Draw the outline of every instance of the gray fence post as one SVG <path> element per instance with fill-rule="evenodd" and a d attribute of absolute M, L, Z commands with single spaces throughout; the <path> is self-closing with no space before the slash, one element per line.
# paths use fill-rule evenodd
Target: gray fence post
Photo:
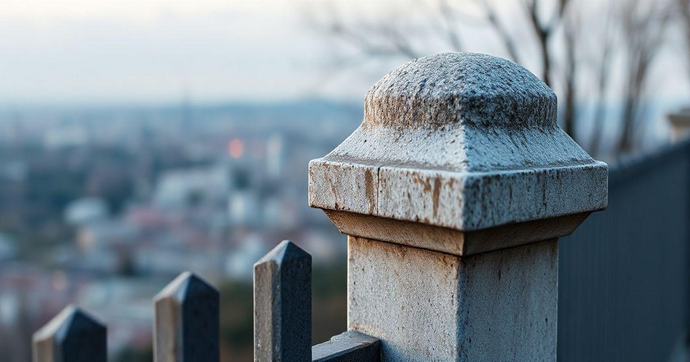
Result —
<path fill-rule="evenodd" d="M 557 345 L 558 237 L 571 233 L 591 212 L 607 207 L 607 165 L 594 160 L 556 125 L 556 96 L 547 86 L 527 70 L 507 60 L 479 54 L 449 53 L 413 60 L 385 76 L 366 94 L 363 124 L 336 149 L 323 158 L 309 162 L 309 205 L 323 209 L 339 229 L 348 236 L 348 329 L 380 339 L 382 361 L 432 360 L 455 361 L 555 361 Z"/>
<path fill-rule="evenodd" d="M 155 298 L 154 361 L 159 362 L 219 362 L 219 294 L 217 290 L 192 273 L 184 272 L 164 288 Z"/>
<path fill-rule="evenodd" d="M 33 335 L 33 362 L 106 362 L 107 352 L 106 327 L 79 309 L 73 306 L 68 306 L 48 323 Z"/>
<path fill-rule="evenodd" d="M 254 361 L 277 361 L 290 362 L 311 361 L 311 256 L 288 240 L 282 242 L 254 265 Z"/>

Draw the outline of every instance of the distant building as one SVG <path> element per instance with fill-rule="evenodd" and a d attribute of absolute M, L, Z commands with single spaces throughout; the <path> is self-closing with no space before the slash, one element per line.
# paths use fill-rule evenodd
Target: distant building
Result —
<path fill-rule="evenodd" d="M 238 280 L 251 281 L 253 274 L 253 264 L 261 258 L 269 249 L 260 235 L 252 234 L 242 240 L 237 249 L 235 249 L 233 253 L 228 254 L 225 263 L 225 267 L 226 275 L 233 279 Z"/>
<path fill-rule="evenodd" d="M 28 168 L 26 163 L 18 160 L 14 160 L 6 163 L 0 167 L 0 177 L 10 181 L 21 182 L 25 180 L 28 173 Z"/>
<path fill-rule="evenodd" d="M 244 190 L 233 192 L 228 199 L 228 212 L 230 224 L 237 226 L 257 226 L 261 224 L 260 201 L 259 195 L 254 190 Z"/>
<path fill-rule="evenodd" d="M 84 287 L 78 298 L 75 302 L 98 316 L 102 321 L 108 325 L 108 344 L 109 352 L 114 354 L 128 348 L 148 348 L 152 342 L 152 334 L 151 327 L 154 320 L 153 309 L 150 302 L 154 295 L 164 287 L 168 279 L 148 278 L 150 279 L 132 278 L 110 278 L 106 280 L 95 281 Z"/>
<path fill-rule="evenodd" d="M 200 201 L 209 200 L 223 200 L 228 193 L 229 185 L 229 177 L 226 168 L 222 166 L 212 166 L 209 167 L 170 171 L 163 174 L 156 187 L 154 195 L 154 202 L 156 206 L 163 207 L 183 208 Z"/>
<path fill-rule="evenodd" d="M 75 147 L 87 145 L 89 141 L 89 137 L 88 130 L 82 126 L 66 126 L 64 127 L 55 127 L 46 132 L 43 137 L 43 143 L 46 148 L 51 149 L 56 149 L 68 147 Z"/>
<path fill-rule="evenodd" d="M 83 257 L 73 264 L 79 267 L 96 271 L 102 271 L 128 273 L 132 271 L 133 255 L 139 241 L 139 230 L 132 224 L 125 220 L 110 220 L 89 224 L 81 228 L 78 233 L 77 240 L 77 246 Z"/>
<path fill-rule="evenodd" d="M 79 230 L 77 241 L 80 250 L 87 251 L 97 248 L 117 248 L 135 244 L 138 236 L 138 230 L 131 223 L 121 220 L 108 220 L 90 224 L 83 227 Z"/>
<path fill-rule="evenodd" d="M 67 206 L 64 217 L 67 223 L 78 226 L 96 222 L 100 222 L 108 218 L 109 214 L 108 207 L 105 201 L 99 198 L 83 198 L 74 201 Z"/>
<path fill-rule="evenodd" d="M 0 234 L 0 261 L 7 261 L 15 258 L 18 252 L 16 244 L 14 240 L 10 237 L 4 234 Z"/>
<path fill-rule="evenodd" d="M 167 240 L 161 240 L 155 244 L 138 248 L 134 256 L 133 261 L 135 269 L 143 274 L 167 277 L 174 277 L 183 271 L 190 270 L 207 278 L 214 279 L 219 275 L 222 255 L 219 251 L 214 252 L 206 248 L 199 248 L 187 245 L 176 245 L 172 244 Z"/>
<path fill-rule="evenodd" d="M 283 145 L 284 143 L 283 138 L 279 133 L 271 135 L 266 144 L 266 161 L 267 169 L 269 176 L 275 179 L 279 178 L 282 174 L 285 154 Z"/>

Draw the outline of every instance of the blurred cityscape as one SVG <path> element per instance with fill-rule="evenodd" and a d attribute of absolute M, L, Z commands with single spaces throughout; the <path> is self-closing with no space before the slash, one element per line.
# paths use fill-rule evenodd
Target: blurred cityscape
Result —
<path fill-rule="evenodd" d="M 321 211 L 307 207 L 307 166 L 310 159 L 326 155 L 361 123 L 360 107 L 315 100 L 280 104 L 235 104 L 194 108 L 186 101 L 175 107 L 145 108 L 50 108 L 4 109 L 0 114 L 0 353 L 13 361 L 29 361 L 31 334 L 66 305 L 74 302 L 107 323 L 110 356 L 122 360 L 150 359 L 153 321 L 152 297 L 178 274 L 189 269 L 221 288 L 222 298 L 221 322 L 223 353 L 251 360 L 252 321 L 251 286 L 253 263 L 283 239 L 291 239 L 313 255 L 315 265 L 314 298 L 329 298 L 330 293 L 344 293 L 346 242 Z M 345 329 L 344 296 L 315 302 L 315 316 L 322 312 L 325 318 L 315 318 L 315 343 L 324 340 Z"/>
<path fill-rule="evenodd" d="M 0 361 L 31 361 L 31 335 L 68 304 L 74 303 L 108 325 L 109 361 L 152 361 L 153 297 L 182 271 L 193 271 L 221 290 L 221 360 L 252 361 L 252 264 L 283 239 L 290 239 L 313 255 L 313 343 L 322 342 L 346 329 L 346 241 L 322 212 L 307 207 L 307 168 L 309 160 L 326 155 L 361 123 L 363 93 L 388 71 L 413 58 L 450 51 L 482 52 L 510 59 L 532 71 L 558 94 L 559 125 L 590 154 L 615 166 L 619 160 L 653 150 L 669 142 L 669 112 L 687 124 L 690 91 L 690 4 L 687 0 L 469 1 L 419 0 L 402 1 L 327 0 L 183 1 L 4 0 L 0 19 L 0 103 Z"/>

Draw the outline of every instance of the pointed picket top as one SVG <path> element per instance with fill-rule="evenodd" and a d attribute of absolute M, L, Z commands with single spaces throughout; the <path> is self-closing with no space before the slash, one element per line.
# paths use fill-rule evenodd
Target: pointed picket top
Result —
<path fill-rule="evenodd" d="M 278 245 L 270 251 L 255 264 L 256 265 L 261 264 L 267 262 L 274 262 L 279 265 L 294 260 L 306 258 L 311 260 L 311 255 L 302 249 L 292 242 L 288 240 L 284 240 Z"/>
<path fill-rule="evenodd" d="M 90 361 L 97 362 L 106 361 L 107 345 L 106 339 L 107 335 L 107 330 L 105 326 L 92 317 L 73 305 L 68 305 L 59 314 L 33 335 L 33 354 L 34 362 L 73 362 Z"/>
<path fill-rule="evenodd" d="M 215 288 L 193 273 L 185 271 L 177 277 L 155 296 L 154 300 L 158 300 L 171 297 L 181 302 L 188 298 L 198 297 L 199 295 L 208 293 L 210 295 L 218 294 L 218 292 Z"/>
<path fill-rule="evenodd" d="M 191 272 L 184 272 L 171 282 L 154 298 L 155 310 L 154 351 L 155 361 L 184 361 L 217 362 L 219 358 L 219 292 L 212 286 Z"/>
<path fill-rule="evenodd" d="M 311 361 L 311 255 L 306 252 L 290 241 L 285 240 L 268 253 L 254 265 L 254 361 Z"/>

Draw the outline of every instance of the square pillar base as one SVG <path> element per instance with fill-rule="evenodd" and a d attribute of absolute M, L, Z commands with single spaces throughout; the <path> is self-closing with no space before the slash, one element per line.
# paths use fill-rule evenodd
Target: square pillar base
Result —
<path fill-rule="evenodd" d="M 382 361 L 556 361 L 557 340 L 558 252 L 557 239 L 549 240 L 486 253 L 463 257 L 357 237 L 348 236 L 348 328 L 381 339 Z"/>

